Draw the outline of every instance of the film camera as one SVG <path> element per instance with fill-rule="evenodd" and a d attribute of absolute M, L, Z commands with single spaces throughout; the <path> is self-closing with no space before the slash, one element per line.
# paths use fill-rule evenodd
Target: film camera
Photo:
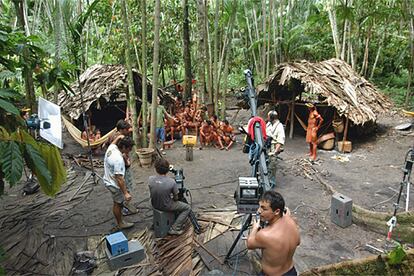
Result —
<path fill-rule="evenodd" d="M 178 187 L 178 200 L 183 202 L 189 204 L 189 203 L 185 196 L 190 196 L 191 199 L 191 194 L 189 190 L 184 187 L 184 181 L 185 177 L 183 171 L 183 169 L 179 168 L 176 169 L 171 165 L 169 169 L 174 175 L 175 182 L 177 183 Z M 197 234 L 201 234 L 201 229 L 196 217 L 192 210 L 191 209 L 189 216 L 190 220 L 193 225 L 194 229 Z"/>

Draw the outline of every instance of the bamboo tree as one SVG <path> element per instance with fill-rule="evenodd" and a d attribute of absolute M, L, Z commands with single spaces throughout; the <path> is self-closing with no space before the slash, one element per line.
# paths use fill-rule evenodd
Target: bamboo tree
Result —
<path fill-rule="evenodd" d="M 32 112 L 33 113 L 37 113 L 36 99 L 33 80 L 33 68 L 32 70 L 31 65 L 24 61 L 22 73 L 24 78 L 25 86 L 27 103 Z M 21 29 L 26 32 L 26 36 L 29 36 L 30 34 L 27 24 L 24 1 L 22 0 L 13 0 L 14 5 L 16 10 L 17 20 Z M 23 50 L 23 56 L 24 60 L 28 60 L 29 52 L 26 46 Z"/>
<path fill-rule="evenodd" d="M 55 67 L 58 68 L 60 67 L 61 54 L 62 34 L 61 36 L 63 26 L 61 8 L 60 4 L 60 0 L 57 0 L 55 4 L 55 18 L 54 22 L 55 22 L 54 26 L 55 48 Z M 55 104 L 57 104 L 58 96 L 61 87 L 59 83 L 58 82 L 55 86 L 53 100 Z"/>
<path fill-rule="evenodd" d="M 192 84 L 191 60 L 191 49 L 190 34 L 189 13 L 188 0 L 182 0 L 183 16 L 183 53 L 184 65 L 185 75 L 184 96 L 184 100 L 187 101 L 191 98 Z"/>
<path fill-rule="evenodd" d="M 205 48 L 206 66 L 206 78 L 208 97 L 208 104 L 212 104 L 213 102 L 213 97 L 212 76 L 211 66 L 210 51 L 209 35 L 208 28 L 208 18 L 207 1 L 204 1 L 204 6 L 203 4 L 204 12 L 204 33 L 203 31 L 204 37 Z"/>
<path fill-rule="evenodd" d="M 246 2 L 244 2 L 244 14 L 247 28 L 249 39 L 249 44 L 252 45 L 253 45 L 254 41 L 253 42 L 252 32 L 250 24 L 250 20 L 246 4 Z M 253 57 L 254 65 L 256 72 L 259 72 L 259 65 L 256 57 L 256 53 L 254 49 L 254 47 L 250 47 L 251 51 Z"/>
<path fill-rule="evenodd" d="M 338 31 L 337 26 L 336 14 L 335 7 L 335 0 L 331 0 L 328 4 L 327 9 L 328 14 L 331 28 L 332 32 L 332 34 L 335 50 L 336 58 L 340 58 L 341 49 L 340 44 Z"/>
<path fill-rule="evenodd" d="M 156 125 L 157 107 L 158 85 L 159 67 L 159 53 L 160 21 L 161 21 L 160 14 L 160 0 L 155 0 L 155 7 L 154 16 L 155 20 L 154 35 L 154 44 L 153 63 L 153 67 L 152 100 L 151 111 L 150 134 L 150 147 L 155 149 L 156 144 L 155 129 Z"/>
<path fill-rule="evenodd" d="M 279 18 L 279 56 L 279 62 L 283 62 L 284 61 L 283 56 L 283 49 L 282 44 L 284 37 L 283 33 L 284 27 L 283 13 L 284 9 L 284 0 L 280 0 L 279 7 L 279 13 L 280 11 Z"/>
<path fill-rule="evenodd" d="M 225 110 L 226 112 L 226 97 L 228 86 L 228 61 L 230 58 L 231 51 L 230 50 L 228 55 L 226 55 L 224 69 L 224 86 L 222 90 L 221 97 L 221 108 L 220 117 L 222 120 L 226 119 L 225 114 L 226 116 Z"/>
<path fill-rule="evenodd" d="M 214 27 L 213 48 L 213 76 L 214 98 L 214 108 L 215 114 L 219 114 L 218 101 L 219 95 L 219 91 L 218 86 L 219 88 L 218 75 L 218 56 L 219 48 L 218 50 L 219 32 L 219 23 L 218 25 L 219 17 L 219 6 L 220 8 L 219 0 L 215 0 L 215 10 Z"/>
<path fill-rule="evenodd" d="M 272 14 L 273 6 L 273 1 L 271 0 L 269 2 L 270 7 L 269 8 L 268 25 L 267 23 L 268 28 L 267 35 L 267 42 L 266 61 L 266 72 L 265 76 L 266 78 L 269 74 L 270 70 L 270 55 L 271 57 L 270 45 L 272 34 L 271 36 L 272 30 L 272 26 L 271 28 L 273 13 Z"/>
<path fill-rule="evenodd" d="M 267 66 L 266 65 L 266 38 L 265 40 L 266 32 L 266 13 L 267 5 L 266 0 L 262 0 L 262 13 L 261 17 L 262 21 L 262 37 L 261 35 L 262 43 L 262 52 L 261 61 L 263 70 L 262 73 L 262 77 L 265 77 L 266 73 Z"/>
<path fill-rule="evenodd" d="M 142 120 L 142 144 L 143 148 L 148 146 L 147 142 L 148 126 L 147 122 L 148 112 L 147 89 L 147 50 L 146 46 L 147 40 L 146 34 L 147 24 L 146 18 L 147 14 L 146 0 L 142 0 L 142 4 L 141 6 L 143 14 L 142 15 L 142 38 L 141 36 L 142 44 L 142 100 L 141 110 Z"/>
<path fill-rule="evenodd" d="M 198 75 L 197 85 L 198 91 L 200 97 L 201 103 L 205 104 L 205 93 L 206 89 L 205 76 L 205 64 L 206 60 L 205 51 L 205 45 L 204 41 L 205 37 L 204 33 L 205 31 L 205 17 L 204 0 L 197 0 L 197 7 L 198 19 L 197 23 L 198 27 Z"/>
<path fill-rule="evenodd" d="M 408 108 L 410 99 L 412 99 L 413 92 L 411 91 L 414 69 L 414 13 L 412 3 L 412 1 L 406 0 L 405 3 L 408 16 L 409 39 L 410 51 L 410 59 L 408 71 L 409 74 L 407 82 L 407 89 L 405 97 L 405 102 L 404 104 L 405 108 Z"/>
<path fill-rule="evenodd" d="M 361 75 L 366 76 L 367 74 L 368 67 L 369 53 L 369 47 L 371 39 L 373 26 L 375 24 L 369 24 L 368 29 L 365 40 L 365 48 L 364 53 L 363 60 L 360 72 Z"/>
<path fill-rule="evenodd" d="M 127 103 L 129 110 L 132 114 L 132 119 L 133 139 L 136 146 L 138 145 L 138 129 L 137 124 L 136 101 L 136 97 L 133 78 L 132 64 L 129 47 L 129 42 L 131 41 L 129 23 L 127 15 L 127 11 L 126 0 L 121 0 L 121 9 L 123 21 L 124 28 L 125 50 L 125 57 L 127 69 L 128 93 L 127 99 Z"/>

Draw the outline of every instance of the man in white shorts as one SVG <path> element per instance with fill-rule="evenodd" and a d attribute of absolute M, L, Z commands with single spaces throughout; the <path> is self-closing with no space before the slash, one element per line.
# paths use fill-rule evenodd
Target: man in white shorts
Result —
<path fill-rule="evenodd" d="M 130 136 L 125 136 L 115 144 L 110 144 L 105 154 L 104 163 L 104 182 L 106 187 L 111 193 L 113 201 L 113 212 L 119 229 L 124 229 L 132 227 L 133 223 L 125 222 L 122 218 L 122 208 L 125 203 L 130 201 L 132 197 L 127 190 L 125 182 L 125 164 L 123 154 L 128 154 L 132 149 L 134 142 Z"/>

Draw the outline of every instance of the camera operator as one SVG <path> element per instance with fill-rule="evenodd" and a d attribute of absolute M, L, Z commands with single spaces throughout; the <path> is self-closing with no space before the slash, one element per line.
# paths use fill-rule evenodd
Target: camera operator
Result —
<path fill-rule="evenodd" d="M 259 202 L 259 207 L 258 211 L 261 220 L 253 219 L 253 226 L 250 234 L 247 240 L 247 249 L 262 249 L 262 261 L 261 259 L 262 270 L 259 275 L 297 275 L 293 262 L 293 256 L 297 247 L 300 243 L 300 235 L 295 221 L 291 218 L 289 210 L 285 211 L 285 203 L 282 195 L 272 190 L 264 193 Z M 268 222 L 266 228 L 260 229 L 260 221 Z"/>
<path fill-rule="evenodd" d="M 174 224 L 173 224 L 167 234 L 174 235 L 180 235 L 184 232 L 182 228 L 191 210 L 190 205 L 178 200 L 178 194 L 179 192 L 177 184 L 174 179 L 173 179 L 165 175 L 169 172 L 170 164 L 166 159 L 160 158 L 155 161 L 155 169 L 158 175 L 150 176 L 149 179 L 149 185 L 151 201 L 153 208 L 163 211 L 173 212 L 178 213 L 178 216 Z"/>
<path fill-rule="evenodd" d="M 268 114 L 268 121 L 266 125 L 266 133 L 269 138 L 271 138 L 270 149 L 268 153 L 269 157 L 269 166 L 270 180 L 274 186 L 276 183 L 276 167 L 277 167 L 276 163 L 278 154 L 283 151 L 283 147 L 285 142 L 285 134 L 283 124 L 279 120 L 278 113 L 275 111 L 270 111 Z"/>

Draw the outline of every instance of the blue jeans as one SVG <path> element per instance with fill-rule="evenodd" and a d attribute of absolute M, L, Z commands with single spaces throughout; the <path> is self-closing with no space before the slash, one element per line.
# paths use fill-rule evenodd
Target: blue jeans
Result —
<path fill-rule="evenodd" d="M 157 128 L 155 129 L 156 139 L 161 141 L 163 143 L 165 140 L 165 128 L 163 127 L 159 128 Z"/>

